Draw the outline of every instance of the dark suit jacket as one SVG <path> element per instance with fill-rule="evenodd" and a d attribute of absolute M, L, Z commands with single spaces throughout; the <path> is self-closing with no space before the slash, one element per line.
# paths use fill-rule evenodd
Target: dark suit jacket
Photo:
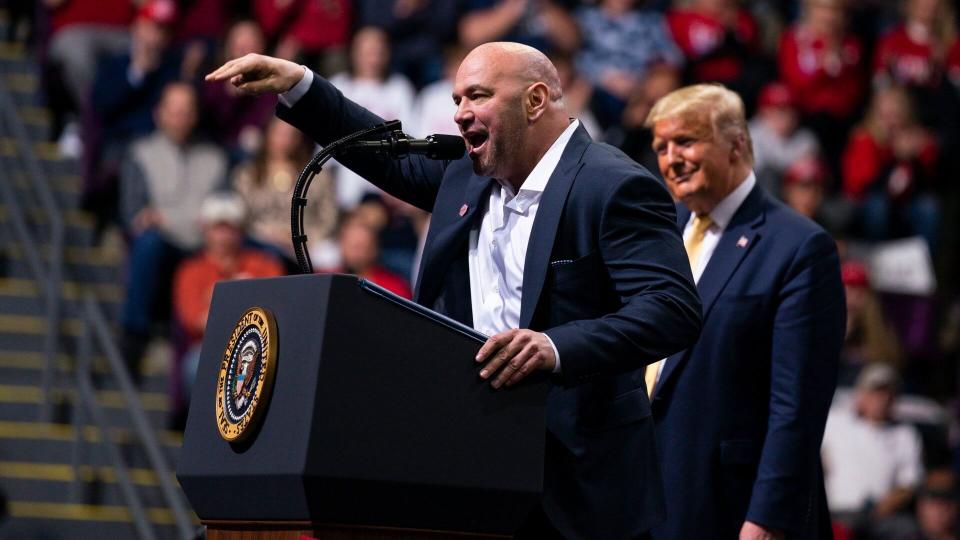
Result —
<path fill-rule="evenodd" d="M 593 142 L 581 127 L 569 142 L 543 194 L 528 245 L 524 269 L 520 327 L 547 332 L 559 352 L 563 374 L 551 378 L 547 407 L 547 439 L 543 509 L 557 528 L 569 538 L 634 538 L 662 519 L 663 506 L 654 451 L 653 428 L 641 367 L 692 344 L 700 326 L 700 306 L 675 220 L 675 208 L 664 188 L 650 174 L 613 147 Z M 339 160 L 392 195 L 433 213 L 424 250 L 415 300 L 469 325 L 472 321 L 468 263 L 468 236 L 483 214 L 494 180 L 474 175 L 469 157 L 450 162 L 433 161 L 414 156 L 400 161 L 367 155 Z M 278 115 L 305 131 L 322 144 L 383 120 L 347 100 L 330 84 L 316 76 L 312 89 L 291 109 L 279 106 Z"/>
<path fill-rule="evenodd" d="M 829 534 L 819 450 L 836 380 L 839 353 L 845 330 L 845 299 L 834 240 L 819 226 L 793 212 L 758 186 L 752 190 L 730 222 L 697 284 L 703 303 L 704 327 L 696 346 L 667 358 L 652 403 L 667 505 L 667 521 L 654 529 L 654 539 L 683 539 L 736 538 L 744 519 L 791 532 L 790 538 L 814 539 Z M 691 213 L 681 208 L 678 222 L 685 224 Z"/>

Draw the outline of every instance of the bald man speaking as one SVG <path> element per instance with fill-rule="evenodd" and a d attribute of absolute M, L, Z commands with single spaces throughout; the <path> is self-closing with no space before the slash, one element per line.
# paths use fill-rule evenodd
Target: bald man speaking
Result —
<path fill-rule="evenodd" d="M 415 300 L 491 336 L 477 354 L 478 374 L 496 388 L 511 386 L 537 370 L 549 372 L 543 502 L 517 534 L 517 538 L 623 539 L 642 538 L 663 518 L 664 507 L 644 375 L 644 366 L 694 344 L 701 325 L 700 304 L 676 222 L 675 208 L 665 188 L 646 171 L 615 148 L 592 141 L 580 123 L 566 114 L 558 73 L 546 57 L 534 49 L 514 43 L 489 43 L 475 48 L 461 64 L 454 83 L 455 120 L 466 143 L 468 156 L 448 163 L 413 156 L 399 160 L 367 155 L 342 158 L 341 162 L 388 193 L 432 213 Z M 279 115 L 323 144 L 384 121 L 346 98 L 325 79 L 294 63 L 257 54 L 231 60 L 206 77 L 210 80 L 229 80 L 243 93 L 280 93 Z"/>

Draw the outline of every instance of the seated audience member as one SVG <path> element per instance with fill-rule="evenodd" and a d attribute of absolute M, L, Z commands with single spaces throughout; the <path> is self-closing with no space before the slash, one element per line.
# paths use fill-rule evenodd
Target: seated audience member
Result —
<path fill-rule="evenodd" d="M 130 46 L 129 27 L 137 8 L 131 0 L 44 0 L 43 5 L 48 12 L 50 31 L 47 53 L 49 65 L 67 95 L 47 96 L 55 114 L 64 114 L 68 111 L 76 112 L 87 103 L 95 75 L 98 61 L 103 57 L 126 52 Z M 54 135 L 58 135 L 60 126 L 55 126 Z"/>
<path fill-rule="evenodd" d="M 674 40 L 686 57 L 686 78 L 690 82 L 719 82 L 737 92 L 750 108 L 756 101 L 756 93 L 762 82 L 768 78 L 759 61 L 759 34 L 757 24 L 750 12 L 740 6 L 738 0 L 674 0 L 674 7 L 667 12 L 667 18 Z"/>
<path fill-rule="evenodd" d="M 865 265 L 855 260 L 848 260 L 842 264 L 842 276 L 844 284 L 847 307 L 847 316 L 845 342 L 841 353 L 840 372 L 838 384 L 842 386 L 852 386 L 858 375 L 867 365 L 876 363 L 896 368 L 900 366 L 903 354 L 894 329 L 885 318 L 879 298 L 871 286 L 868 271 Z"/>
<path fill-rule="evenodd" d="M 451 45 L 444 50 L 443 56 L 444 60 L 442 77 L 438 80 L 421 89 L 414 102 L 412 116 L 412 123 L 409 129 L 405 127 L 405 132 L 418 137 L 423 137 L 433 134 L 445 134 L 460 135 L 460 130 L 453 118 L 456 111 L 456 106 L 451 98 L 453 91 L 453 81 L 460 64 L 466 53 L 463 48 L 456 45 Z"/>
<path fill-rule="evenodd" d="M 511 41 L 525 44 L 547 53 L 559 52 L 573 55 L 580 45 L 579 33 L 575 19 L 558 0 L 465 0 L 465 13 L 460 19 L 458 32 L 462 46 L 469 50 L 483 43 L 494 41 Z"/>
<path fill-rule="evenodd" d="M 831 512 L 838 521 L 850 525 L 853 529 L 868 538 L 903 531 L 910 521 L 902 514 L 910 503 L 923 474 L 921 440 L 916 427 L 895 422 L 892 416 L 898 382 L 896 371 L 888 365 L 874 364 L 865 368 L 858 377 L 851 405 L 832 409 L 827 421 L 822 447 L 827 497 Z"/>
<path fill-rule="evenodd" d="M 802 14 L 798 22 L 784 31 L 780 42 L 778 61 L 781 80 L 790 88 L 804 120 L 816 133 L 831 167 L 835 167 L 839 160 L 838 148 L 842 147 L 847 132 L 858 112 L 865 90 L 865 75 L 860 66 L 864 62 L 862 45 L 859 38 L 847 30 L 846 17 L 847 7 L 846 0 L 804 0 Z"/>
<path fill-rule="evenodd" d="M 798 113 L 795 106 L 795 98 L 789 87 L 781 83 L 770 83 L 761 90 L 756 114 L 749 124 L 750 133 L 753 144 L 754 168 L 759 183 L 772 194 L 780 193 L 780 181 L 788 168 L 801 158 L 814 157 L 819 154 L 819 144 L 815 135 L 810 130 L 800 127 Z"/>
<path fill-rule="evenodd" d="M 375 26 L 381 28 L 388 34 L 392 47 L 392 65 L 396 71 L 406 74 L 419 89 L 443 77 L 443 54 L 444 46 L 455 41 L 457 24 L 460 13 L 460 3 L 447 0 L 357 0 L 355 4 L 356 14 L 355 27 Z"/>
<path fill-rule="evenodd" d="M 138 377 L 140 360 L 150 336 L 154 311 L 168 295 L 173 269 L 184 256 L 200 247 L 202 238 L 199 220 L 200 206 L 205 197 L 223 186 L 227 173 L 226 157 L 217 146 L 196 140 L 194 134 L 198 115 L 196 90 L 188 83 L 171 83 L 165 87 L 155 113 L 157 128 L 155 132 L 131 145 L 121 176 L 121 213 L 130 241 L 127 294 L 123 306 L 124 353 L 132 374 Z"/>
<path fill-rule="evenodd" d="M 909 536 L 910 540 L 960 540 L 960 521 L 958 521 L 958 512 L 960 512 L 960 494 L 958 494 L 955 476 L 951 470 L 934 470 L 929 473 L 917 494 L 916 509 L 916 531 Z"/>
<path fill-rule="evenodd" d="M 579 72 L 570 56 L 559 54 L 554 54 L 549 57 L 557 69 L 563 95 L 564 102 L 571 117 L 577 118 L 594 140 L 602 140 L 603 131 L 596 117 L 591 109 L 591 103 L 593 95 L 592 85 Z"/>
<path fill-rule="evenodd" d="M 249 232 L 253 239 L 292 264 L 294 254 L 290 226 L 291 199 L 295 183 L 300 173 L 312 156 L 314 145 L 300 131 L 275 116 L 267 126 L 265 139 L 261 148 L 253 159 L 237 167 L 232 174 L 232 186 L 243 199 L 249 211 Z M 307 196 L 308 202 L 304 219 L 305 232 L 311 245 L 325 242 L 331 244 L 338 218 L 335 197 L 330 173 L 324 170 L 312 180 Z M 321 257 L 315 259 L 315 265 L 323 267 L 328 259 Z M 311 248 L 311 255 L 320 255 L 322 251 Z"/>
<path fill-rule="evenodd" d="M 379 264 L 379 244 L 377 232 L 361 215 L 348 215 L 343 221 L 339 233 L 339 241 L 341 252 L 341 267 L 327 270 L 323 272 L 349 273 L 368 280 L 404 298 L 413 298 L 409 283 L 402 277 L 389 271 Z"/>
<path fill-rule="evenodd" d="M 602 0 L 595 6 L 582 7 L 575 13 L 581 31 L 583 44 L 576 58 L 576 67 L 596 89 L 594 100 L 600 120 L 606 125 L 617 122 L 628 98 L 652 68 L 664 64 L 677 68 L 683 64 L 683 55 L 674 42 L 662 14 L 648 9 L 637 9 L 637 0 Z"/>
<path fill-rule="evenodd" d="M 781 197 L 786 204 L 803 216 L 815 221 L 821 222 L 819 214 L 823 204 L 825 184 L 829 178 L 829 173 L 824 163 L 814 155 L 807 154 L 800 157 L 787 167 L 783 175 Z"/>
<path fill-rule="evenodd" d="M 652 148 L 653 138 L 652 130 L 644 125 L 654 104 L 662 97 L 679 88 L 681 83 L 679 73 L 670 67 L 662 66 L 653 70 L 634 92 L 630 96 L 618 125 L 611 127 L 606 134 L 606 142 L 618 147 L 634 160 L 638 162 L 657 178 L 662 178 L 656 155 Z"/>
<path fill-rule="evenodd" d="M 386 120 L 399 119 L 405 127 L 413 119 L 412 110 L 415 93 L 413 86 L 404 75 L 389 72 L 390 46 L 386 33 L 378 28 L 366 27 L 357 31 L 352 40 L 350 51 L 350 72 L 335 75 L 329 79 L 346 97 Z M 337 167 L 334 171 L 338 203 L 344 210 L 352 209 L 366 193 L 376 193 L 376 189 L 356 174 L 343 167 Z"/>
<path fill-rule="evenodd" d="M 101 216 L 113 217 L 116 202 L 115 189 L 121 163 L 129 142 L 154 130 L 154 111 L 167 84 L 180 78 L 180 56 L 170 47 L 171 29 L 177 18 L 176 6 L 172 0 L 147 0 L 139 10 L 131 28 L 131 46 L 129 52 L 104 58 L 98 65 L 90 101 L 91 109 L 85 116 L 83 129 L 84 173 L 84 192 L 86 205 Z"/>
<path fill-rule="evenodd" d="M 938 144 L 931 132 L 916 122 L 911 101 L 906 91 L 899 87 L 890 87 L 876 91 L 862 124 L 853 130 L 843 154 L 843 192 L 851 200 L 860 204 L 861 226 L 868 239 L 876 241 L 918 233 L 927 240 L 931 248 L 935 248 L 940 222 L 939 202 L 931 190 L 937 178 Z"/>
<path fill-rule="evenodd" d="M 945 73 L 948 68 L 951 47 L 955 47 L 957 42 L 956 14 L 951 0 L 902 0 L 904 21 L 885 34 L 877 44 L 873 60 L 873 78 L 878 88 L 893 84 L 907 88 L 916 106 L 917 118 L 924 124 L 941 132 L 944 137 L 957 136 L 960 111 L 958 97 L 945 82 Z"/>
<path fill-rule="evenodd" d="M 283 266 L 277 259 L 263 251 L 243 247 L 246 218 L 246 208 L 240 195 L 229 192 L 217 192 L 204 198 L 198 214 L 203 231 L 203 245 L 200 252 L 182 262 L 177 269 L 173 281 L 173 310 L 185 340 L 182 366 L 175 373 L 181 374 L 183 386 L 174 393 L 185 397 L 189 395 L 196 372 L 200 348 L 212 299 L 214 286 L 218 281 L 257 278 L 276 277 L 284 274 Z"/>
<path fill-rule="evenodd" d="M 307 62 L 320 68 L 320 73 L 325 75 L 341 70 L 345 64 L 345 50 L 350 38 L 353 3 L 349 0 L 253 0 L 251 4 L 255 19 L 260 23 L 269 42 L 275 44 L 275 54 L 282 58 Z"/>
<path fill-rule="evenodd" d="M 238 159 L 253 155 L 263 142 L 263 128 L 273 116 L 276 100 L 272 95 L 250 96 L 241 95 L 233 84 L 227 82 L 216 84 L 202 84 L 201 89 L 201 100 L 205 123 L 214 139 L 226 148 L 233 158 Z M 265 50 L 264 36 L 256 23 L 249 20 L 241 20 L 231 26 L 226 36 L 224 47 L 224 59 L 238 58 L 251 53 L 263 54 Z"/>

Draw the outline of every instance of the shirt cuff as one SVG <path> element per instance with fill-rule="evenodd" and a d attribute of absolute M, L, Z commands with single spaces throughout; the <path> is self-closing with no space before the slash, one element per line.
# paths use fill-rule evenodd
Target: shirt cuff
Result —
<path fill-rule="evenodd" d="M 301 65 L 304 71 L 303 78 L 287 91 L 278 95 L 278 101 L 288 108 L 292 108 L 307 92 L 312 84 L 314 76 L 313 72 L 305 66 Z"/>
<path fill-rule="evenodd" d="M 561 372 L 561 368 L 560 357 L 557 349 L 552 339 L 548 335 L 544 333 L 544 336 L 546 336 L 554 352 L 555 357 L 556 361 L 555 365 L 552 371 L 553 374 L 557 374 Z"/>

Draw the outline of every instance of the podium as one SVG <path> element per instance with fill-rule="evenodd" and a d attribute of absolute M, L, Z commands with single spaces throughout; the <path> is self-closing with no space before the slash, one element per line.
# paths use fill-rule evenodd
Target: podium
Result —
<path fill-rule="evenodd" d="M 473 358 L 486 337 L 466 326 L 399 297 L 356 277 L 343 275 L 307 275 L 268 279 L 222 282 L 215 287 L 177 473 L 180 484 L 212 539 L 300 538 L 304 535 L 322 539 L 509 538 L 538 503 L 542 487 L 546 384 L 534 381 L 495 391 L 480 377 Z M 218 428 L 219 386 L 223 385 L 221 365 L 238 355 L 227 350 L 239 321 L 254 306 L 273 316 L 271 344 L 276 354 L 271 392 L 257 403 L 257 413 L 244 440 L 227 441 Z"/>

